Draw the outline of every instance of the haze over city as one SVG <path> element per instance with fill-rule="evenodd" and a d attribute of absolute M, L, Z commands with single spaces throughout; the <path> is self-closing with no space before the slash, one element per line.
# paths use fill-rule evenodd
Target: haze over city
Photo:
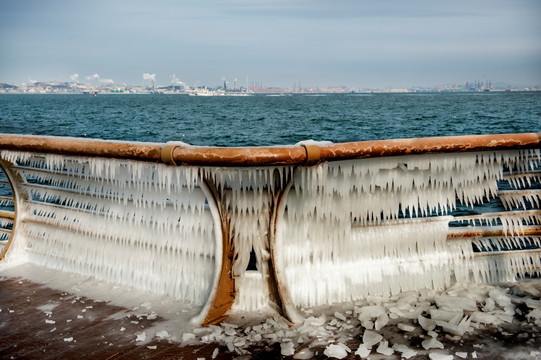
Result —
<path fill-rule="evenodd" d="M 422 86 L 478 80 L 533 86 L 541 84 L 541 2 L 532 0 L 494 1 L 461 0 L 452 2 L 420 1 L 343 1 L 301 0 L 294 1 L 248 0 L 192 2 L 184 1 L 108 1 L 76 2 L 63 0 L 41 1 L 1 0 L 0 5 L 0 82 L 13 84 L 37 81 L 60 81 L 129 84 L 141 84 L 154 81 L 158 86 L 175 83 L 216 85 L 225 79 L 232 81 L 237 77 L 244 86 L 247 78 L 269 86 L 290 87 L 296 83 L 308 86 L 334 86 L 373 88 Z"/>

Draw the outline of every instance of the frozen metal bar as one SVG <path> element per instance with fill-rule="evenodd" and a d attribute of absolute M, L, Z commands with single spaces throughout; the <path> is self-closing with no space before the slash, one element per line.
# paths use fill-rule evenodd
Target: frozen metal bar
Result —
<path fill-rule="evenodd" d="M 541 143 L 541 133 L 524 133 L 516 134 L 482 135 L 439 137 L 365 141 L 333 144 L 325 146 L 311 145 L 300 145 L 281 147 L 208 147 L 190 146 L 178 143 L 169 143 L 165 144 L 110 141 L 59 137 L 45 137 L 21 135 L 0 134 L 0 149 L 46 153 L 62 154 L 68 156 L 91 156 L 159 162 L 178 164 L 210 166 L 259 166 L 282 165 L 310 165 L 318 162 L 377 157 L 421 154 L 539 148 Z"/>
<path fill-rule="evenodd" d="M 0 210 L 0 218 L 11 219 L 11 220 L 15 220 L 15 213 L 10 211 Z"/>
<path fill-rule="evenodd" d="M 495 256 L 515 255 L 522 254 L 531 254 L 533 255 L 538 254 L 541 258 L 541 249 L 522 249 L 524 250 L 520 250 L 498 251 L 493 251 L 479 252 L 475 253 L 475 257 Z"/>
<path fill-rule="evenodd" d="M 484 237 L 509 236 L 532 236 L 541 235 L 541 228 L 538 226 L 524 226 L 518 231 L 512 229 L 508 229 L 504 230 L 501 226 L 494 226 L 492 227 L 457 227 L 451 228 L 447 236 L 447 240 L 467 238 Z"/>

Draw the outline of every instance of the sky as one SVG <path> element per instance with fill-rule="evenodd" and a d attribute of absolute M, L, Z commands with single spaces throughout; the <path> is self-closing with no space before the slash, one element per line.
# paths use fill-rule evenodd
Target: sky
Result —
<path fill-rule="evenodd" d="M 462 0 L 446 1 L 424 0 L 206 0 L 202 1 L 168 0 L 104 0 L 82 1 L 60 0 L 0 0 L 0 82 L 18 84 L 33 81 L 69 81 L 142 85 L 155 81 L 158 86 L 182 82 L 191 86 L 212 86 L 238 78 L 241 85 L 256 82 L 268 86 L 291 87 L 295 84 L 305 86 L 344 86 L 356 88 L 374 88 L 426 86 L 488 80 L 519 85 L 541 85 L 541 0 Z"/>

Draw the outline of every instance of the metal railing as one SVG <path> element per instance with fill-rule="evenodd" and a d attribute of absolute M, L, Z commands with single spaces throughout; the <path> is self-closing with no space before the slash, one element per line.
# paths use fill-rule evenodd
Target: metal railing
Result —
<path fill-rule="evenodd" d="M 389 140 L 338 144 L 307 142 L 287 147 L 230 148 L 195 147 L 180 143 L 155 144 L 0 134 L 0 140 L 0 226 L 0 242 L 5 263 L 25 261 L 135 287 L 201 304 L 200 314 L 193 320 L 206 326 L 223 320 L 231 308 L 253 310 L 270 304 L 292 322 L 299 321 L 298 307 L 328 304 L 425 287 L 442 288 L 456 281 L 502 282 L 538 275 L 541 270 L 541 184 L 541 134 L 513 134 Z"/>

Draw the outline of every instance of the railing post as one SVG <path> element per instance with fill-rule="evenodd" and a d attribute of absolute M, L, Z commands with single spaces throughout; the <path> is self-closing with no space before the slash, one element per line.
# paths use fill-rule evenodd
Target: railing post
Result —
<path fill-rule="evenodd" d="M 271 294 L 275 299 L 280 310 L 282 316 L 293 323 L 301 323 L 303 318 L 298 312 L 293 302 L 289 291 L 286 285 L 284 274 L 285 269 L 280 266 L 278 257 L 276 256 L 276 252 L 278 228 L 280 225 L 280 221 L 284 215 L 287 196 L 292 186 L 297 168 L 295 168 L 284 189 L 280 189 L 274 196 L 274 200 L 271 218 L 270 235 L 269 243 L 271 255 L 269 261 L 270 275 L 269 279 L 270 283 Z"/>
<path fill-rule="evenodd" d="M 203 307 L 199 315 L 192 319 L 192 322 L 207 326 L 219 323 L 227 317 L 226 313 L 233 305 L 235 298 L 235 283 L 232 274 L 232 246 L 229 228 L 230 226 L 224 206 L 216 187 L 209 178 L 203 178 L 200 185 L 207 199 L 214 221 L 216 227 L 215 231 L 216 241 L 216 265 L 215 274 L 212 287 L 207 302 Z"/>

